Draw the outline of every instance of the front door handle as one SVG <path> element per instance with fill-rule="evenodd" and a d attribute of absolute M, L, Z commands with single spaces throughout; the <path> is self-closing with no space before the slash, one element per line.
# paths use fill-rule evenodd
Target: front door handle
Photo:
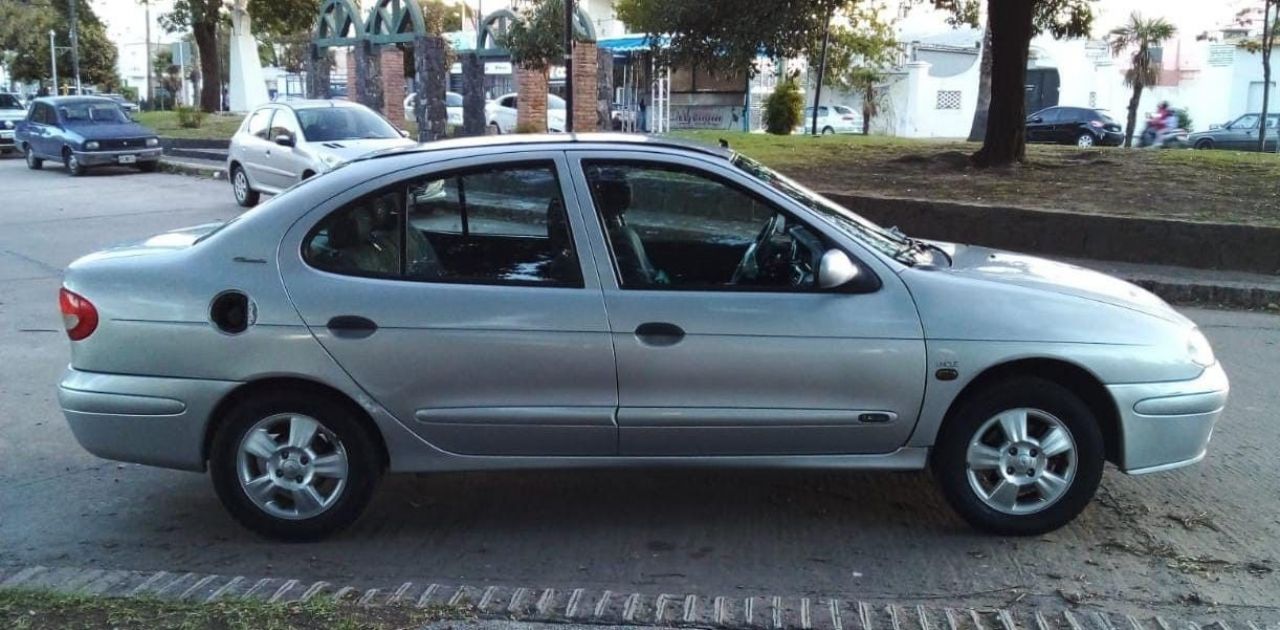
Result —
<path fill-rule="evenodd" d="M 329 320 L 326 326 L 331 333 L 337 338 L 356 339 L 367 338 L 375 333 L 379 327 L 371 320 L 361 316 L 336 316 Z"/>
<path fill-rule="evenodd" d="M 651 322 L 642 324 L 636 328 L 635 334 L 642 344 L 657 347 L 665 347 L 674 345 L 680 342 L 685 336 L 685 331 L 675 324 Z"/>

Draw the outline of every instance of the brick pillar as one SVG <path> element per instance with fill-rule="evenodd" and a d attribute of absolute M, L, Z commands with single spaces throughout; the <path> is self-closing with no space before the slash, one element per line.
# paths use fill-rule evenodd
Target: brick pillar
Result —
<path fill-rule="evenodd" d="M 397 47 L 388 45 L 382 48 L 380 52 L 381 74 L 381 83 L 383 99 L 382 114 L 398 128 L 403 127 L 406 121 L 404 106 L 406 92 L 404 70 L 404 52 Z"/>
<path fill-rule="evenodd" d="M 574 44 L 572 57 L 573 85 L 573 128 L 575 132 L 583 132 L 596 131 L 602 127 L 599 119 L 597 99 L 598 85 L 597 81 L 598 67 L 597 45 L 593 42 L 579 42 Z"/>
<path fill-rule="evenodd" d="M 516 74 L 518 99 L 517 122 L 517 132 L 545 133 L 547 129 L 547 110 L 548 78 L 547 70 L 533 70 L 517 67 Z"/>

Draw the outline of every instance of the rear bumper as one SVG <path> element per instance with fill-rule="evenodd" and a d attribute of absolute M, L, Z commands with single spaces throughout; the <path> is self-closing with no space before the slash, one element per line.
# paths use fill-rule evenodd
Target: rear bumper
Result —
<path fill-rule="evenodd" d="M 15 131 L 11 129 L 0 129 L 0 147 L 7 148 L 15 146 Z"/>
<path fill-rule="evenodd" d="M 64 374 L 58 390 L 60 405 L 76 439 L 90 453 L 107 459 L 194 471 L 204 471 L 204 439 L 209 420 L 216 405 L 240 383 L 235 382 L 181 379 L 86 372 L 69 368 Z"/>
<path fill-rule="evenodd" d="M 1220 363 L 1208 368 L 1197 379 L 1176 382 L 1114 385 L 1108 387 L 1117 404 L 1120 414 L 1122 453 L 1120 467 L 1129 474 L 1142 474 L 1169 470 L 1193 464 L 1204 458 L 1216 422 L 1226 404 L 1229 391 L 1228 379 Z"/>
<path fill-rule="evenodd" d="M 137 162 L 154 162 L 159 160 L 162 154 L 162 148 L 156 147 L 151 149 L 137 150 L 74 152 L 81 164 L 88 166 L 113 165 L 119 163 L 122 156 L 133 156 Z"/>

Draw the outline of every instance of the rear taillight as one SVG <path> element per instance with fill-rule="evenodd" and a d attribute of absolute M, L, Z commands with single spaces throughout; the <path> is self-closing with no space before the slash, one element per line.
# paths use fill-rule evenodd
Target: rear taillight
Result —
<path fill-rule="evenodd" d="M 66 332 L 71 341 L 78 341 L 87 338 L 95 331 L 98 324 L 98 314 L 96 308 L 85 298 L 65 288 L 61 288 L 59 296 L 59 304 Z"/>

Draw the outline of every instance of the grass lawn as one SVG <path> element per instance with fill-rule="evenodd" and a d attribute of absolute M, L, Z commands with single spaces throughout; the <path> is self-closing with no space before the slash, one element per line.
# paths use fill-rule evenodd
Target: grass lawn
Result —
<path fill-rule="evenodd" d="M 713 145 L 723 137 L 736 150 L 775 167 L 811 187 L 824 192 L 857 193 L 1104 214 L 1280 226 L 1280 155 L 1221 151 L 1162 150 L 1154 151 L 1105 148 L 1086 150 L 1066 146 L 1028 145 L 1028 163 L 1009 168 L 979 170 L 969 165 L 967 158 L 980 145 L 960 142 L 928 141 L 872 136 L 780 136 L 723 132 L 691 132 L 679 136 Z"/>
<path fill-rule="evenodd" d="M 69 630 L 107 628 L 123 630 L 191 630 L 211 628 L 231 630 L 284 630 L 288 629 L 325 630 L 387 630 L 419 627 L 431 621 L 468 618 L 464 610 L 444 607 L 413 608 L 409 607 L 358 607 L 321 598 L 302 604 L 269 604 L 255 601 L 231 600 L 207 604 L 183 603 L 141 598 L 111 598 L 53 594 L 40 591 L 0 591 L 0 627 L 9 630 Z"/>
<path fill-rule="evenodd" d="M 166 137 L 183 138 L 196 138 L 229 139 L 238 128 L 244 117 L 238 114 L 207 114 L 200 128 L 194 129 L 184 128 L 179 126 L 176 113 L 171 111 L 155 111 L 153 112 L 140 112 L 134 115 L 140 123 L 156 131 L 158 135 Z"/>

